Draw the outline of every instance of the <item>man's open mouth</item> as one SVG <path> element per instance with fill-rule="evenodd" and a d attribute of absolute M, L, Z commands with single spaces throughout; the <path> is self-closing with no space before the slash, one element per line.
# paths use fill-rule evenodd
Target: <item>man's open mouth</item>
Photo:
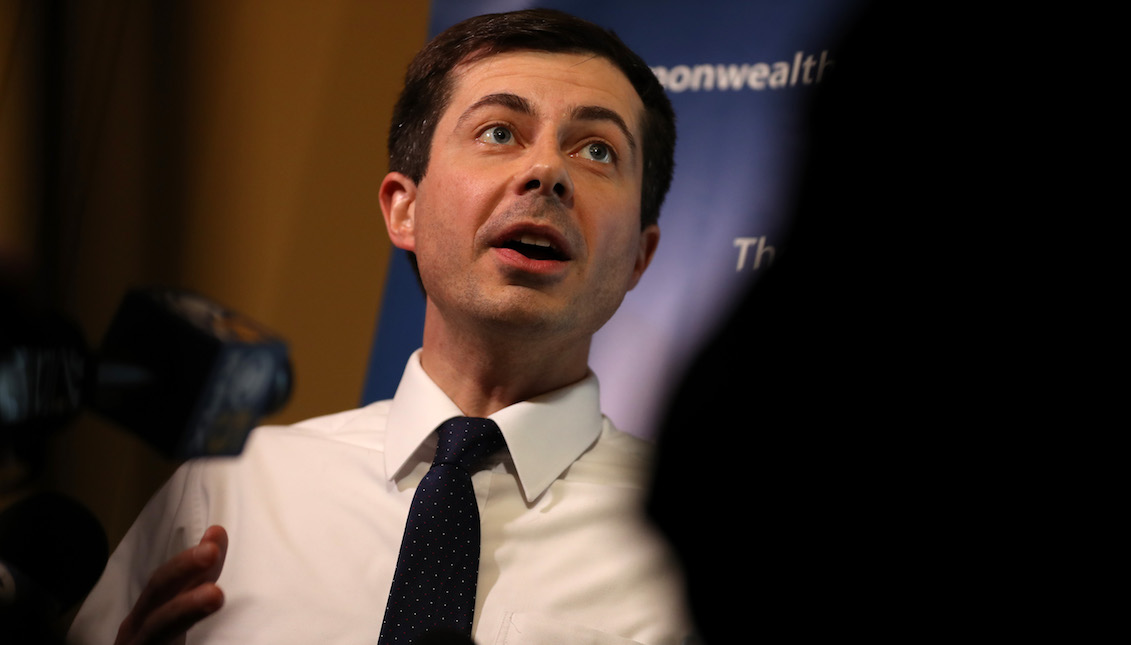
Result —
<path fill-rule="evenodd" d="M 564 261 L 569 259 L 565 254 L 558 250 L 550 240 L 539 236 L 531 235 L 524 235 L 519 238 L 510 240 L 504 243 L 502 247 L 514 250 L 531 259 L 538 260 L 547 260 Z"/>

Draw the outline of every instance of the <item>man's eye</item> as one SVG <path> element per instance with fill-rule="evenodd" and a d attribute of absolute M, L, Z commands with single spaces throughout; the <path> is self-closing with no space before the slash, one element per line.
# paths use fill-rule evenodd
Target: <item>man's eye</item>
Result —
<path fill-rule="evenodd" d="M 478 138 L 481 142 L 506 145 L 514 143 L 514 136 L 508 128 L 503 126 L 493 126 L 485 131 Z"/>
<path fill-rule="evenodd" d="M 606 164 L 610 163 L 614 160 L 615 156 L 610 146 L 602 143 L 594 142 L 585 145 L 578 153 L 580 157 L 597 162 Z"/>

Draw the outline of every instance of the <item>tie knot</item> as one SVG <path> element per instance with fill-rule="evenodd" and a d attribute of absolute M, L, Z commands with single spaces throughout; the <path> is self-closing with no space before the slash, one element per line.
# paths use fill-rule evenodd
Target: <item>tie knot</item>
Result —
<path fill-rule="evenodd" d="M 438 429 L 439 441 L 432 466 L 443 464 L 458 465 L 470 472 L 474 472 L 482 461 L 505 446 L 505 441 L 497 424 L 490 419 L 469 417 L 456 417 L 444 422 Z"/>

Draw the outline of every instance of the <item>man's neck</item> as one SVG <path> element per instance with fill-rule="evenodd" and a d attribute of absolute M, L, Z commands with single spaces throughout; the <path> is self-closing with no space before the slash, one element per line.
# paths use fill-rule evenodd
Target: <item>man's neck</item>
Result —
<path fill-rule="evenodd" d="M 588 342 L 565 345 L 540 340 L 522 339 L 506 335 L 466 332 L 457 334 L 443 324 L 430 324 L 426 320 L 421 362 L 424 371 L 467 416 L 485 417 L 508 406 L 580 381 L 588 374 Z"/>

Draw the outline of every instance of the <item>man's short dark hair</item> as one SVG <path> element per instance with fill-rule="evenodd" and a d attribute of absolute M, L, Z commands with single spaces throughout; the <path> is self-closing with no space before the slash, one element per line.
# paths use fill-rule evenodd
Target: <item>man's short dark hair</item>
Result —
<path fill-rule="evenodd" d="M 624 73 L 642 100 L 645 108 L 642 123 L 643 178 L 641 200 L 641 228 L 658 221 L 660 207 L 670 186 L 674 164 L 675 126 L 673 109 L 661 85 L 645 62 L 622 42 L 616 34 L 592 23 L 556 10 L 533 9 L 507 13 L 482 15 L 462 21 L 439 34 L 420 51 L 409 66 L 403 91 L 395 107 L 388 142 L 391 170 L 402 173 L 419 184 L 427 170 L 431 144 L 437 123 L 449 104 L 453 88 L 451 72 L 457 65 L 476 61 L 497 54 L 514 51 L 540 51 L 554 53 L 592 54 L 607 59 Z"/>

